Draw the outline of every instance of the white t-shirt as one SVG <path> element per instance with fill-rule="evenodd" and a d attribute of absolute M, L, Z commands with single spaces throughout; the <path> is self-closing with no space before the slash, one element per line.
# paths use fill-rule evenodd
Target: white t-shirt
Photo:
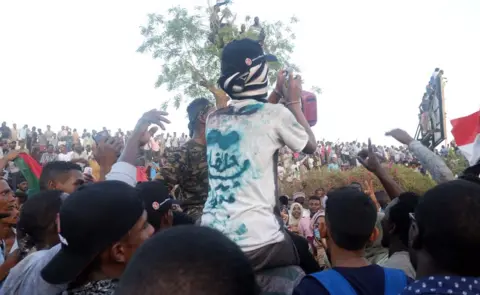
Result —
<path fill-rule="evenodd" d="M 73 153 L 74 152 L 69 152 L 65 154 L 62 153 L 58 154 L 58 161 L 71 161 Z"/>
<path fill-rule="evenodd" d="M 88 160 L 88 156 L 86 151 L 84 151 L 80 154 L 74 151 L 71 152 L 67 154 L 70 154 L 70 158 L 69 162 L 70 161 L 78 159 L 81 159 Z M 76 163 L 83 169 L 85 166 L 85 164 L 78 162 Z"/>
<path fill-rule="evenodd" d="M 214 228 L 222 232 L 239 245 L 243 251 L 251 251 L 284 240 L 282 226 L 274 214 L 274 208 L 276 204 L 276 176 L 274 172 L 278 165 L 274 156 L 277 151 L 285 145 L 296 152 L 302 151 L 308 142 L 308 135 L 305 130 L 296 120 L 290 110 L 279 104 L 260 103 L 250 100 L 232 101 L 230 107 L 216 111 L 209 116 L 206 127 L 207 151 L 210 190 L 204 209 L 202 219 L 202 225 Z"/>

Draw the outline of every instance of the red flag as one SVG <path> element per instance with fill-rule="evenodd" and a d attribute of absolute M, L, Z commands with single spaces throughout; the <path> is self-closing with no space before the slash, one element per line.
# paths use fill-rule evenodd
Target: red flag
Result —
<path fill-rule="evenodd" d="M 14 160 L 15 164 L 20 170 L 22 174 L 25 178 L 27 180 L 29 189 L 28 192 L 29 195 L 32 195 L 39 191 L 40 187 L 39 183 L 39 179 L 42 171 L 42 166 L 33 158 L 29 155 L 25 153 L 20 153 L 16 159 Z"/>
<path fill-rule="evenodd" d="M 21 153 L 17 156 L 21 158 L 22 158 L 26 165 L 28 165 L 29 168 L 36 178 L 40 178 L 40 177 L 42 170 L 42 166 L 33 158 L 29 155 L 25 153 Z"/>
<path fill-rule="evenodd" d="M 452 127 L 452 133 L 455 139 L 456 144 L 465 156 L 471 165 L 474 165 L 480 158 L 480 110 L 471 115 L 451 120 Z"/>

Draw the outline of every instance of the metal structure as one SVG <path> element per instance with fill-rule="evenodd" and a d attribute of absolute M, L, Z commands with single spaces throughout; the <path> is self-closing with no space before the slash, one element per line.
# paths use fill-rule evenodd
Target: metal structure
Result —
<path fill-rule="evenodd" d="M 415 135 L 415 139 L 419 141 L 432 150 L 436 148 L 440 144 L 447 139 L 446 124 L 445 101 L 444 89 L 446 82 L 443 71 L 437 68 L 431 78 L 426 88 L 426 91 L 423 97 L 422 102 L 419 107 L 420 112 L 419 115 L 419 123 Z"/>

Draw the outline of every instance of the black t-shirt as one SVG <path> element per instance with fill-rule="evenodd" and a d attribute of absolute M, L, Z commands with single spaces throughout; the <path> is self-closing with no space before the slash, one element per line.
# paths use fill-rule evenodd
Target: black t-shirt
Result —
<path fill-rule="evenodd" d="M 380 295 L 385 293 L 385 276 L 383 268 L 375 264 L 358 268 L 338 267 L 332 268 L 342 275 L 350 284 L 355 291 L 357 295 Z M 299 285 L 295 289 L 292 295 L 309 295 L 313 294 L 318 295 L 338 295 L 336 294 L 330 294 L 324 286 L 315 279 L 307 276 L 308 277 L 303 278 Z M 413 280 L 407 277 L 407 284 L 411 283 Z"/>

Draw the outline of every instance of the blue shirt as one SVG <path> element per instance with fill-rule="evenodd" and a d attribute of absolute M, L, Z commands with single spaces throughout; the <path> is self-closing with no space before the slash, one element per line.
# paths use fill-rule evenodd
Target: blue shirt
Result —
<path fill-rule="evenodd" d="M 333 170 L 336 171 L 340 170 L 339 165 L 335 163 L 331 163 L 328 165 L 328 169 L 329 171 Z"/>
<path fill-rule="evenodd" d="M 430 277 L 421 279 L 414 282 L 407 287 L 401 294 L 402 295 L 436 294 L 457 295 L 471 295 L 480 294 L 480 278 L 472 277 L 450 276 L 430 276 Z"/>
<path fill-rule="evenodd" d="M 347 280 L 358 295 L 380 295 L 385 293 L 385 274 L 383 268 L 375 264 L 367 266 L 354 268 L 344 267 L 334 267 L 333 269 L 342 275 Z M 308 277 L 303 278 L 299 285 L 294 290 L 293 295 L 309 295 L 313 294 L 318 295 L 338 295 L 336 294 L 330 294 L 324 286 L 315 279 L 307 276 Z M 407 283 L 409 283 L 413 280 L 407 277 Z"/>

